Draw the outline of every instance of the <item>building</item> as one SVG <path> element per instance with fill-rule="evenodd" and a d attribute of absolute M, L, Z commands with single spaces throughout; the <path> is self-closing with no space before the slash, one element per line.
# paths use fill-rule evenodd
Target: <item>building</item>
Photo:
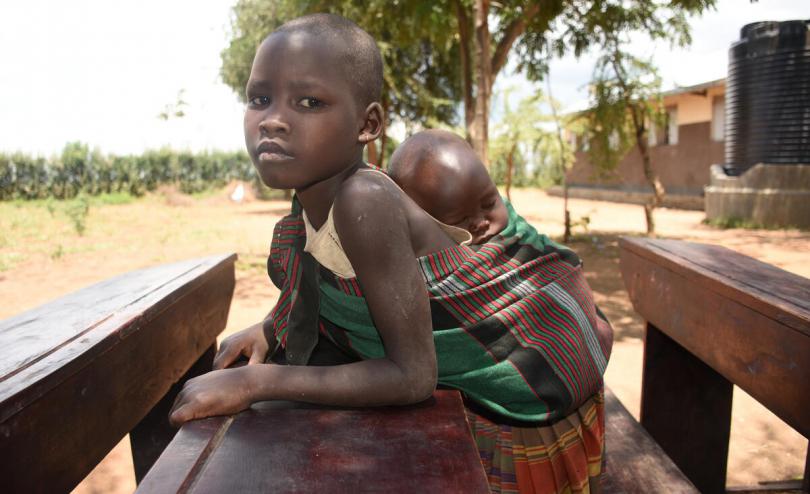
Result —
<path fill-rule="evenodd" d="M 662 93 L 667 116 L 665 125 L 649 133 L 649 139 L 652 165 L 657 172 L 667 192 L 664 205 L 692 209 L 704 209 L 703 190 L 710 180 L 710 165 L 724 162 L 725 104 L 725 78 L 692 86 L 678 88 Z M 640 154 L 635 147 L 621 160 L 616 169 L 610 172 L 599 172 L 590 163 L 587 151 L 587 141 L 572 134 L 569 138 L 576 149 L 574 165 L 567 175 L 570 196 L 623 202 L 644 203 L 651 191 L 644 178 Z"/>

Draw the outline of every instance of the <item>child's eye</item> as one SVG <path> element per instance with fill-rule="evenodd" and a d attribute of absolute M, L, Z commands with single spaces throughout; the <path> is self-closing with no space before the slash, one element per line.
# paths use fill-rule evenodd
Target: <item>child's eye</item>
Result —
<path fill-rule="evenodd" d="M 496 201 L 493 199 L 482 204 L 482 208 L 486 210 L 489 210 L 493 208 L 495 204 Z"/>
<path fill-rule="evenodd" d="M 249 99 L 249 105 L 256 107 L 264 106 L 270 103 L 270 98 L 266 96 L 257 96 Z"/>
<path fill-rule="evenodd" d="M 310 109 L 314 109 L 323 106 L 322 102 L 316 98 L 312 97 L 304 97 L 299 100 L 298 103 L 301 106 Z"/>

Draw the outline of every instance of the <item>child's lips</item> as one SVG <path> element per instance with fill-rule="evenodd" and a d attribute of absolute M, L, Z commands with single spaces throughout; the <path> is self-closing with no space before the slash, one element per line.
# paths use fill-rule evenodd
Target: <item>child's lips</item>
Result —
<path fill-rule="evenodd" d="M 293 159 L 293 156 L 286 151 L 280 144 L 272 141 L 262 141 L 257 148 L 257 150 L 259 161 L 266 162 L 276 162 L 285 161 Z"/>

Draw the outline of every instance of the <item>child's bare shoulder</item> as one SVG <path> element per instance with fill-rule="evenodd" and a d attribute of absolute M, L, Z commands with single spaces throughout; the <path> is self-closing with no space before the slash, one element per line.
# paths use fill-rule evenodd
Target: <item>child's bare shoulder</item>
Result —
<path fill-rule="evenodd" d="M 362 171 L 353 175 L 343 182 L 334 202 L 333 217 L 336 229 L 347 254 L 356 246 L 358 251 L 370 252 L 379 257 L 380 249 L 395 255 L 405 255 L 409 257 L 420 257 L 457 244 L 443 231 L 432 217 L 402 191 L 396 183 L 382 173 Z M 350 245 L 357 241 L 362 242 L 361 246 Z"/>
<path fill-rule="evenodd" d="M 393 182 L 382 174 L 366 171 L 358 171 L 344 181 L 336 194 L 333 210 L 333 218 L 342 243 L 351 242 L 350 237 L 360 237 L 365 242 L 375 243 L 380 235 L 408 236 L 408 224 L 403 192 Z"/>
<path fill-rule="evenodd" d="M 342 183 L 335 197 L 333 215 L 341 215 L 363 213 L 371 218 L 381 214 L 390 213 L 402 210 L 404 195 L 397 185 L 382 173 L 366 170 L 360 170 L 349 177 Z M 385 211 L 377 211 L 380 207 Z"/>

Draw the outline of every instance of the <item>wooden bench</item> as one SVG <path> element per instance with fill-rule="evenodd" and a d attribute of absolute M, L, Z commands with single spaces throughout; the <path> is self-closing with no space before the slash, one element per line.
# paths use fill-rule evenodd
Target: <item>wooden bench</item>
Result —
<path fill-rule="evenodd" d="M 702 493 L 725 492 L 733 384 L 740 387 L 805 437 L 810 434 L 810 281 L 722 247 L 671 240 L 623 238 L 620 243 L 620 265 L 625 284 L 635 310 L 647 321 L 642 382 L 641 424 Z M 802 490 L 808 493 L 808 471 L 806 467 Z"/>
<path fill-rule="evenodd" d="M 489 488 L 467 425 L 460 396 L 456 391 L 436 391 L 433 400 L 415 406 L 371 409 L 338 409 L 285 402 L 255 403 L 250 410 L 228 417 L 217 417 L 188 423 L 183 427 L 137 488 L 140 494 L 172 493 L 195 494 L 226 492 L 259 493 L 317 492 L 322 493 L 393 492 L 487 493 Z M 607 471 L 602 480 L 604 493 L 653 493 L 692 494 L 698 491 L 610 391 L 606 390 Z"/>
<path fill-rule="evenodd" d="M 462 401 L 458 391 L 435 391 L 432 399 L 414 406 L 355 409 L 341 409 L 286 402 L 265 402 L 254 404 L 250 409 L 229 417 L 214 417 L 185 424 L 140 485 L 137 493 L 279 493 L 302 492 L 336 493 L 377 492 L 424 492 L 472 494 L 489 492 L 487 481 L 465 419 Z"/>
<path fill-rule="evenodd" d="M 211 369 L 217 335 L 224 329 L 234 287 L 234 254 L 177 263 L 136 271 L 100 283 L 0 322 L 0 475 L 2 492 L 51 493 L 68 491 L 78 484 L 126 434 L 130 433 L 136 477 L 141 478 L 177 431 L 168 425 L 167 412 L 183 380 Z"/>
<path fill-rule="evenodd" d="M 602 478 L 602 489 L 605 494 L 646 493 L 697 494 L 698 490 L 667 455 L 664 451 L 615 396 L 607 386 L 605 392 L 605 466 Z"/>

